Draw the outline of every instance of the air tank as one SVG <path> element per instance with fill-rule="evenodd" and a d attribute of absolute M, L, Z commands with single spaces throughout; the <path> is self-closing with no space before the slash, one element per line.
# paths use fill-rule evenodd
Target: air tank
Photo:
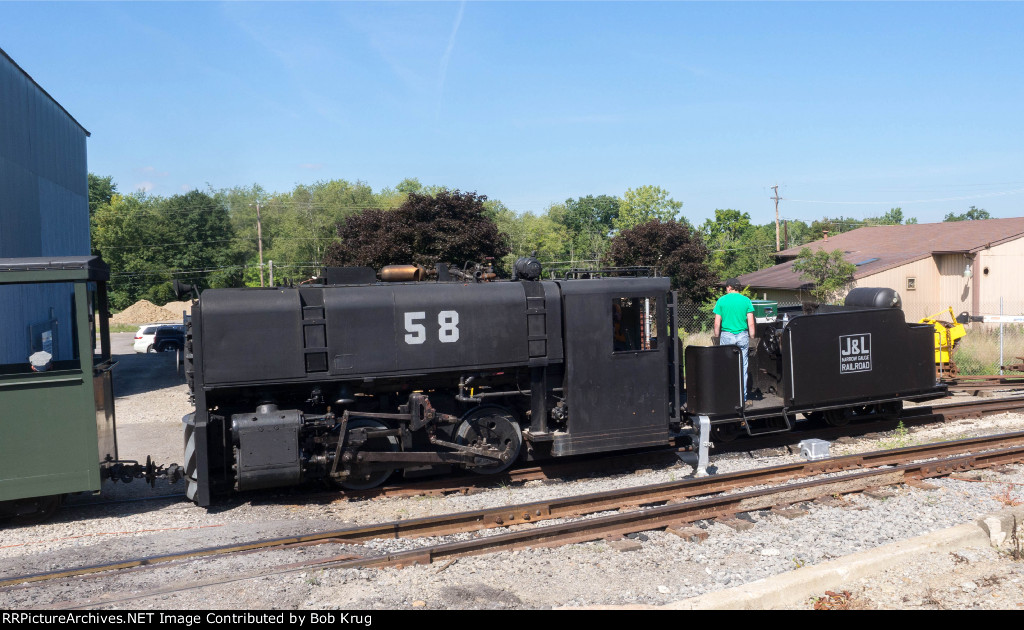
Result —
<path fill-rule="evenodd" d="M 887 308 L 891 308 L 902 309 L 902 301 L 897 291 L 887 288 L 858 287 L 851 290 L 845 298 L 844 305 L 850 307 Z"/>

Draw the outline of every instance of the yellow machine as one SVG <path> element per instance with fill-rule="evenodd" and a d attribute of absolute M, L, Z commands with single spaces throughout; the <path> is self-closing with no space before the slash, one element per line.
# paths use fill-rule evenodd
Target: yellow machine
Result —
<path fill-rule="evenodd" d="M 922 318 L 919 323 L 931 324 L 935 331 L 935 360 L 938 376 L 957 376 L 957 369 L 955 364 L 952 360 L 952 352 L 959 340 L 966 335 L 966 330 L 963 324 L 958 321 L 950 306 L 948 310 L 951 322 L 947 323 L 937 318 L 943 316 L 946 312 L 941 312 L 929 317 Z"/>

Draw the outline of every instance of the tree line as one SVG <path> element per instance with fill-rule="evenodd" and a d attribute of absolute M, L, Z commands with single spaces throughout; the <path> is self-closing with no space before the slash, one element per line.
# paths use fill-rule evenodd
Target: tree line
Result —
<path fill-rule="evenodd" d="M 748 213 L 734 209 L 716 209 L 714 217 L 697 226 L 684 217 L 682 203 L 661 187 L 650 185 L 630 189 L 619 195 L 587 195 L 552 204 L 540 213 L 518 212 L 484 195 L 423 184 L 413 177 L 376 191 L 364 182 L 338 179 L 298 185 L 286 193 L 269 192 L 258 185 L 193 191 L 168 197 L 143 193 L 121 194 L 112 178 L 89 174 L 89 204 L 93 251 L 111 266 L 110 298 L 112 307 L 120 310 L 143 298 L 162 305 L 173 298 L 172 279 L 198 283 L 201 288 L 256 286 L 269 282 L 269 261 L 273 261 L 275 280 L 301 281 L 320 273 L 324 266 L 361 265 L 378 269 L 389 264 L 419 264 L 429 268 L 439 261 L 458 265 L 489 260 L 507 277 L 516 258 L 535 254 L 548 269 L 589 268 L 615 266 L 652 266 L 671 279 L 684 307 L 707 305 L 719 280 L 752 272 L 775 264 L 775 223 L 756 225 Z M 835 234 L 867 225 L 915 223 L 895 207 L 883 216 L 866 219 L 826 218 L 812 222 L 786 221 L 781 230 L 782 248 L 793 247 L 821 238 L 823 231 Z M 987 212 L 971 207 L 963 216 L 950 213 L 946 220 L 988 219 Z"/>

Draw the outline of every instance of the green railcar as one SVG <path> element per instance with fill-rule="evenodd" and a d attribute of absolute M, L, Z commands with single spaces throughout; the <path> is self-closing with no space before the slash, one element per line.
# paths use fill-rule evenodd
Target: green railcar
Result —
<path fill-rule="evenodd" d="M 110 268 L 97 257 L 67 257 L 0 259 L 0 516 L 47 517 L 57 508 L 64 494 L 98 490 L 118 460 L 113 399 L 106 285 Z"/>

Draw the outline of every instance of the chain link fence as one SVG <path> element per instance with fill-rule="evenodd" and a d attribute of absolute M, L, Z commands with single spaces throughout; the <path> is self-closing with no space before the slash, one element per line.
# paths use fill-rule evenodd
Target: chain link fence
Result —
<path fill-rule="evenodd" d="M 1001 366 L 1020 366 L 1024 361 L 1024 302 L 998 301 L 994 303 L 981 303 L 978 313 L 970 313 L 976 318 L 982 318 L 989 321 L 973 321 L 965 326 L 966 334 L 954 348 L 953 360 L 962 375 L 993 375 L 997 374 L 1012 375 L 1022 375 L 1021 371 L 1000 370 Z M 1008 321 L 1001 322 L 993 321 L 999 316 Z M 943 319 L 949 319 L 948 307 Z M 937 307 L 936 313 L 943 307 Z"/>
<path fill-rule="evenodd" d="M 997 315 L 1009 320 L 1015 317 L 1019 321 L 973 321 L 964 325 L 965 335 L 958 340 L 954 346 L 953 359 L 961 375 L 1024 375 L 1024 371 L 1014 371 L 1000 368 L 1024 365 L 1024 320 L 1024 303 L 1005 303 L 983 304 L 974 317 L 995 320 Z M 711 305 L 693 306 L 681 305 L 677 315 L 677 326 L 684 345 L 712 346 L 714 316 Z M 937 315 L 934 319 L 950 327 L 956 323 L 950 315 L 949 305 L 937 305 L 927 312 Z M 801 306 L 796 302 L 779 302 L 778 308 Z"/>

